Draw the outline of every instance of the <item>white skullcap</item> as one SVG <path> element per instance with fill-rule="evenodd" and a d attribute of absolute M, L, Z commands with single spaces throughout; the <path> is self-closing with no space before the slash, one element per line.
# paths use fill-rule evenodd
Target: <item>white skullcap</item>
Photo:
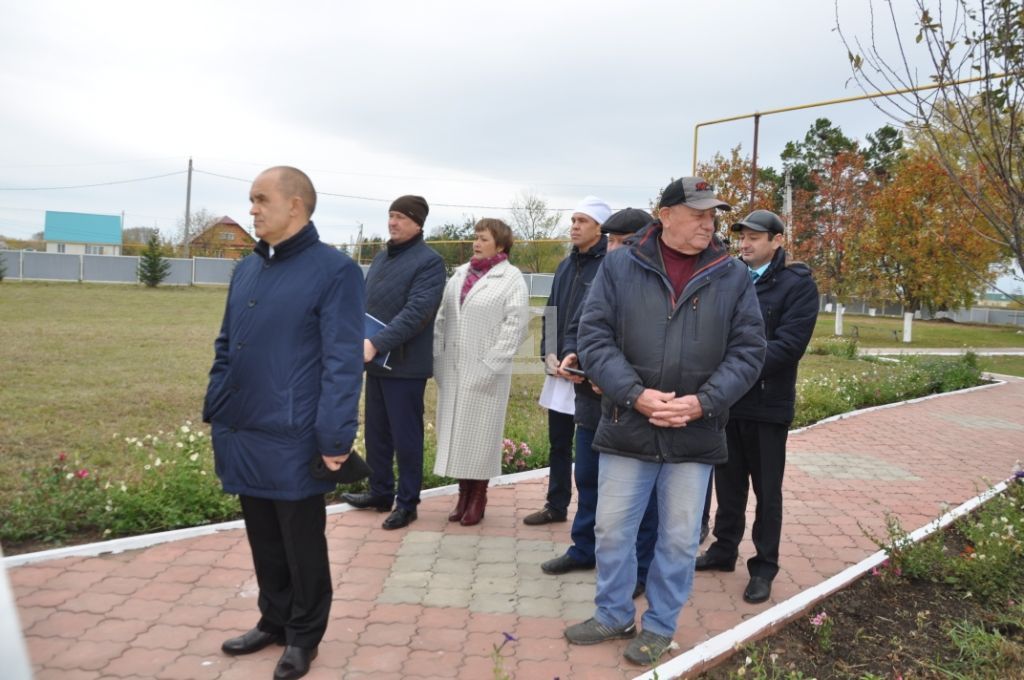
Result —
<path fill-rule="evenodd" d="M 573 213 L 581 213 L 590 217 L 600 225 L 604 223 L 610 216 L 612 211 L 609 205 L 598 197 L 590 195 L 585 197 L 574 209 Z"/>

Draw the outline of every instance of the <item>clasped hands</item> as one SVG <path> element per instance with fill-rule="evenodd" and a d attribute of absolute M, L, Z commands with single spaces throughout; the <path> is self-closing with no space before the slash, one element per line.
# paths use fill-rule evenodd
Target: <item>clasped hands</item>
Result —
<path fill-rule="evenodd" d="M 690 422 L 700 419 L 703 415 L 703 409 L 696 395 L 691 394 L 676 397 L 674 392 L 664 392 L 650 388 L 645 388 L 636 400 L 635 405 L 636 410 L 646 417 L 652 425 L 660 427 L 684 427 Z"/>

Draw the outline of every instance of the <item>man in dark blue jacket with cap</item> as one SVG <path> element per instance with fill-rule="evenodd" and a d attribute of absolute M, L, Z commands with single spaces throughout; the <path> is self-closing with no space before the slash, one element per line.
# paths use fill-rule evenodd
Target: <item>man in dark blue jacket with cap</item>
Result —
<path fill-rule="evenodd" d="M 360 269 L 349 257 L 321 242 L 311 218 L 317 197 L 308 176 L 294 168 L 281 166 L 268 169 L 257 177 L 250 190 L 251 212 L 258 241 L 254 255 L 239 262 L 232 277 L 203 409 L 203 421 L 211 423 L 216 470 L 225 491 L 239 495 L 259 588 L 260 619 L 253 629 L 222 644 L 225 654 L 250 654 L 274 643 L 287 645 L 272 677 L 283 680 L 305 676 L 326 629 L 333 596 L 325 532 L 325 495 L 336 483 L 313 478 L 310 467 L 319 462 L 329 470 L 338 470 L 349 455 L 358 425 L 358 402 L 362 383 L 363 279 Z"/>
<path fill-rule="evenodd" d="M 718 504 L 714 528 L 715 542 L 696 560 L 696 570 L 733 571 L 744 531 L 748 491 L 752 484 L 756 498 L 755 517 L 751 535 L 757 553 L 746 562 L 750 578 L 743 594 L 744 600 L 750 603 L 764 602 L 770 597 L 772 582 L 779 569 L 779 550 L 783 513 L 783 478 L 788 430 L 794 415 L 798 363 L 812 337 L 818 313 L 818 292 L 808 265 L 788 261 L 784 247 L 784 225 L 777 215 L 767 210 L 756 210 L 730 229 L 739 235 L 740 254 L 753 280 L 766 331 L 767 347 L 764 365 L 756 383 L 733 407 L 727 429 L 728 461 L 715 467 L 715 487 Z"/>

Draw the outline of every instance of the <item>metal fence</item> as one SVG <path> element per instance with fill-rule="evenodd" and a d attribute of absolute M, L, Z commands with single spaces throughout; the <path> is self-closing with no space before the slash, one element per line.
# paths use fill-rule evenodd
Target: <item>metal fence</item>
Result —
<path fill-rule="evenodd" d="M 21 251 L 0 250 L 0 257 L 6 268 L 5 278 L 16 280 L 64 281 L 98 283 L 139 284 L 137 269 L 141 258 L 137 256 L 84 255 Z M 197 257 L 188 259 L 167 258 L 171 271 L 161 285 L 228 285 L 236 260 Z M 523 274 L 531 297 L 548 297 L 552 286 L 553 274 Z M 368 269 L 368 265 L 361 265 L 364 275 Z"/>
<path fill-rule="evenodd" d="M 5 277 L 14 280 L 28 280 L 139 284 L 137 272 L 140 256 L 79 255 L 23 251 L 0 250 L 0 258 L 6 266 Z M 162 285 L 228 285 L 236 260 L 197 257 L 189 259 L 167 258 L 172 268 Z M 1024 326 L 1024 311 L 989 307 L 976 307 L 962 310 L 938 312 L 934 315 L 915 313 L 916 318 L 947 318 L 963 323 Z M 904 306 L 894 303 L 871 303 L 865 300 L 851 299 L 844 303 L 845 313 L 878 316 L 902 317 L 905 311 Z M 554 274 L 538 273 L 523 273 L 531 297 L 546 298 L 550 295 Z M 819 310 L 826 313 L 834 312 L 835 300 L 823 295 L 820 299 Z M 365 275 L 369 265 L 360 265 Z"/>

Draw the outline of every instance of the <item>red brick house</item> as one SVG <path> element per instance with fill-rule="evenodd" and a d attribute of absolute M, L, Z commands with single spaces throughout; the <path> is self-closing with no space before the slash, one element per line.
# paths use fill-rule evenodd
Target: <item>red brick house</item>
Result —
<path fill-rule="evenodd" d="M 234 259 L 238 259 L 252 251 L 256 241 L 243 227 L 229 217 L 224 216 L 188 241 L 190 256 Z"/>

